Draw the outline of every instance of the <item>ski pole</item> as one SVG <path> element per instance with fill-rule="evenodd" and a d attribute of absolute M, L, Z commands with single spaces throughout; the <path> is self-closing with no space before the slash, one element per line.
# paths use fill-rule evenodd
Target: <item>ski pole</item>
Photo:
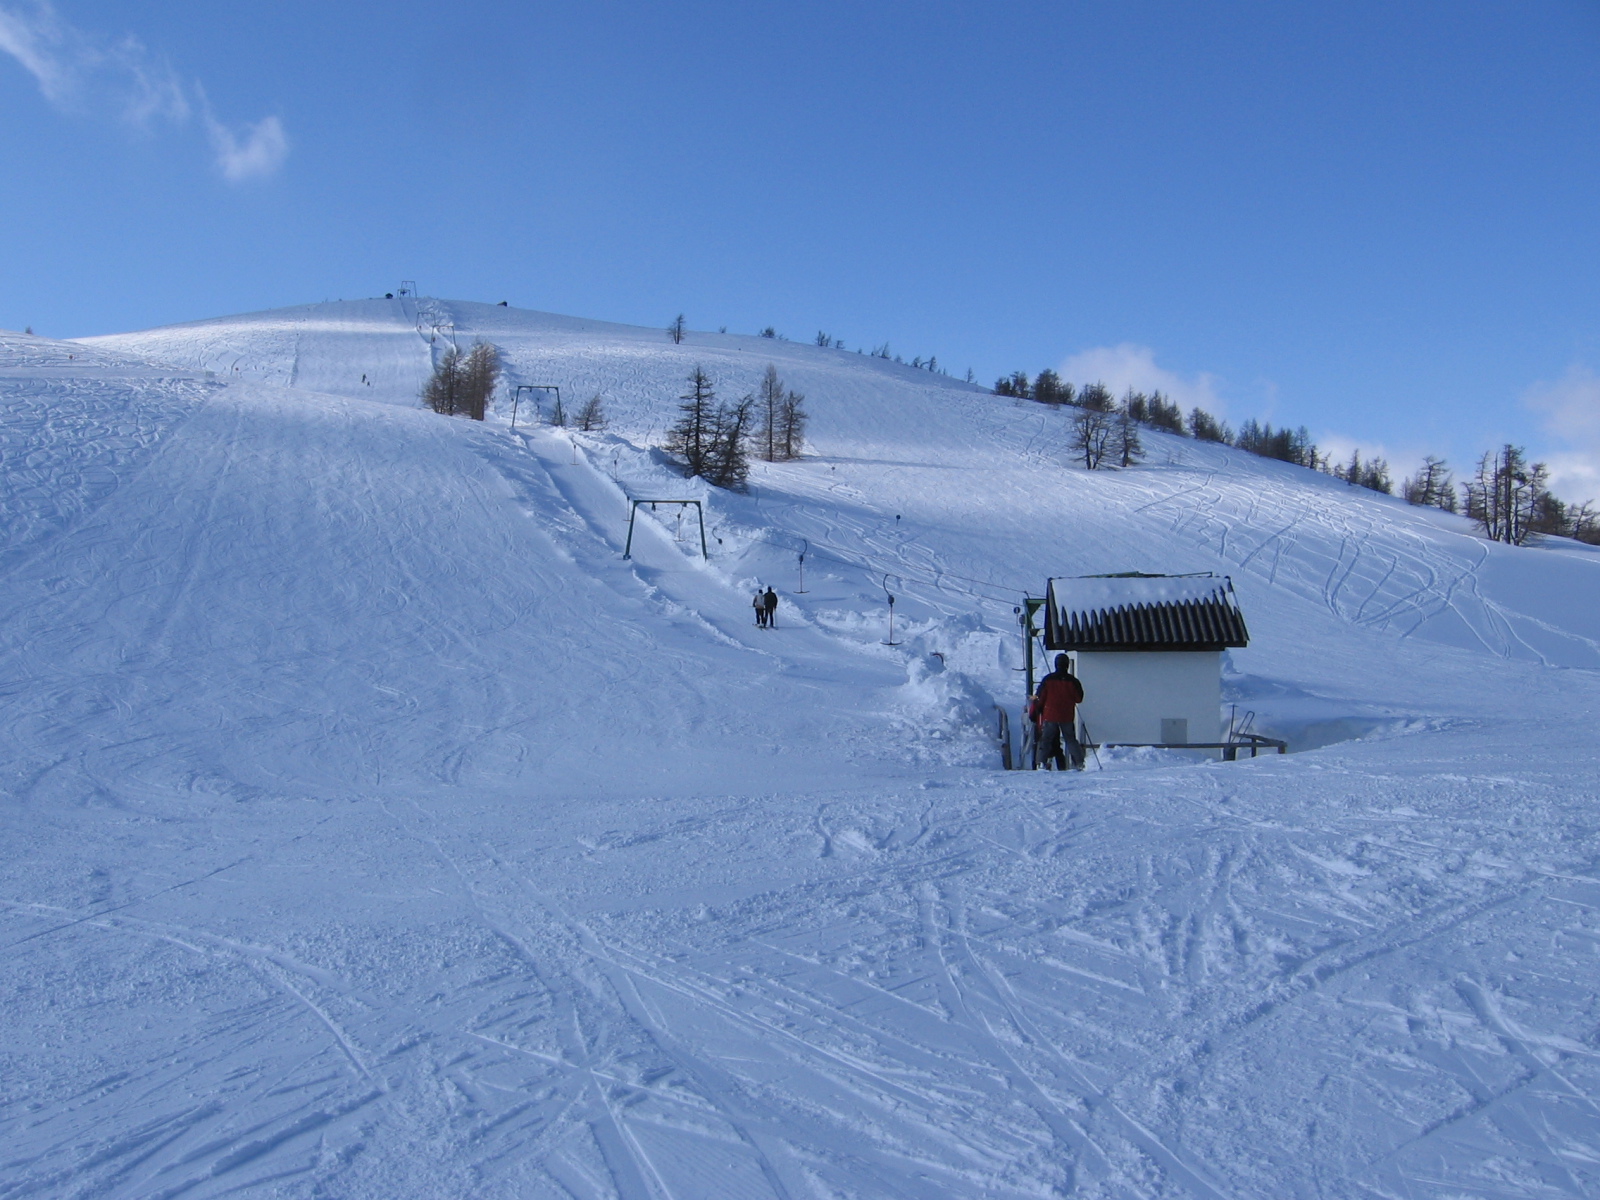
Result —
<path fill-rule="evenodd" d="M 1086 723 L 1079 714 L 1078 721 L 1083 730 L 1085 740 L 1090 747 L 1096 761 L 1097 769 L 1103 771 L 1103 765 L 1098 756 L 1098 750 L 1096 745 L 1094 744 Z"/>

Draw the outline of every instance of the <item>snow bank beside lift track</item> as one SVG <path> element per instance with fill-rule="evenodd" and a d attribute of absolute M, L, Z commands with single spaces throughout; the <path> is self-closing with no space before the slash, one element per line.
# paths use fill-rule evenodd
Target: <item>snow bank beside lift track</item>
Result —
<path fill-rule="evenodd" d="M 1480 542 L 1465 523 L 1224 448 L 1153 434 L 1146 466 L 1090 475 L 1067 465 L 1064 414 L 857 354 L 726 334 L 687 337 L 474 304 L 432 302 L 458 334 L 501 346 L 511 383 L 559 383 L 570 408 L 599 391 L 613 421 L 603 436 L 442 419 L 415 406 L 432 351 L 407 300 L 296 308 L 71 344 L 0 334 L 0 703 L 5 854 L 0 882 L 0 1196 L 980 1197 L 1587 1196 L 1600 1188 L 1600 920 L 1595 755 L 1600 559 L 1582 547 L 1516 550 Z M 1144 751 L 1078 776 L 998 771 L 986 708 L 1020 696 L 1014 603 L 1049 577 L 1126 570 L 1230 574 L 1254 640 L 1229 656 L 1228 698 L 1304 752 L 1226 766 Z M 678 479 L 655 452 L 689 368 L 702 363 L 726 396 L 752 390 L 769 361 L 808 399 L 813 452 L 799 463 L 755 465 L 748 496 Z M 641 515 L 631 560 L 620 559 L 629 495 L 691 495 L 707 501 L 711 561 L 666 512 Z M 755 628 L 748 599 L 759 582 L 781 591 L 778 630 Z M 887 585 L 904 646 L 884 647 Z"/>

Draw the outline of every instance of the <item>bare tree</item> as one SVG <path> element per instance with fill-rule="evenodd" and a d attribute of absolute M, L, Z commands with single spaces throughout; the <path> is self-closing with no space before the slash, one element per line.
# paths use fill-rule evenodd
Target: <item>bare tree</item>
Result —
<path fill-rule="evenodd" d="M 1071 449 L 1082 455 L 1086 469 L 1093 470 L 1100 466 L 1106 453 L 1113 431 L 1113 419 L 1111 414 L 1096 408 L 1084 408 L 1077 411 L 1072 420 Z"/>
<path fill-rule="evenodd" d="M 768 364 L 758 391 L 756 402 L 759 412 L 760 423 L 758 435 L 761 457 L 769 462 L 778 461 L 780 457 L 789 457 L 782 454 L 782 413 L 785 396 L 785 389 L 774 364 Z"/>
<path fill-rule="evenodd" d="M 681 344 L 684 338 L 686 330 L 685 316 L 680 313 L 668 327 L 667 331 L 675 344 Z"/>
<path fill-rule="evenodd" d="M 576 418 L 577 428 L 584 432 L 595 432 L 607 428 L 608 421 L 604 411 L 602 397 L 596 392 L 581 408 Z"/>
<path fill-rule="evenodd" d="M 440 358 L 423 389 L 422 400 L 435 412 L 444 415 L 453 415 L 462 410 L 464 399 L 465 369 L 462 356 L 458 348 L 452 345 Z"/>
<path fill-rule="evenodd" d="M 782 459 L 789 460 L 799 458 L 803 452 L 808 416 L 804 408 L 804 395 L 791 389 L 786 391 L 779 411 L 779 433 L 778 442 Z"/>
<path fill-rule="evenodd" d="M 1573 507 L 1569 512 L 1569 526 L 1568 535 L 1579 541 L 1593 545 L 1600 544 L 1600 513 L 1596 513 L 1593 501 L 1586 501 Z"/>
<path fill-rule="evenodd" d="M 1478 461 L 1473 480 L 1465 485 L 1467 515 L 1477 522 L 1490 539 L 1521 546 L 1536 529 L 1540 517 L 1548 507 L 1547 470 L 1543 463 L 1527 464 L 1524 449 L 1507 443 L 1499 452 L 1484 454 Z"/>

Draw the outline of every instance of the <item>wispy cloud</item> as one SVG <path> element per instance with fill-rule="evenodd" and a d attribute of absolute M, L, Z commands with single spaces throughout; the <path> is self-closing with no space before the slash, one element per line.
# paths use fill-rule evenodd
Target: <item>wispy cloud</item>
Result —
<path fill-rule="evenodd" d="M 1358 453 L 1363 463 L 1381 459 L 1388 465 L 1397 493 L 1403 479 L 1414 472 L 1421 464 L 1429 451 L 1419 449 L 1413 445 L 1396 446 L 1383 442 L 1351 437 L 1337 431 L 1326 431 L 1316 434 L 1316 442 L 1319 452 L 1335 464 L 1348 463 L 1353 455 Z"/>
<path fill-rule="evenodd" d="M 218 168 L 231 183 L 272 174 L 283 163 L 290 145 L 278 117 L 269 116 L 235 133 L 214 116 L 199 83 L 187 87 L 170 66 L 132 34 L 112 39 L 79 29 L 62 19 L 48 0 L 37 0 L 24 8 L 0 5 L 0 49 L 33 76 L 43 96 L 56 107 L 79 115 L 110 116 L 144 130 L 160 122 L 180 127 L 187 126 L 198 109 L 214 150 Z"/>
<path fill-rule="evenodd" d="M 1064 379 L 1076 384 L 1102 382 L 1119 397 L 1129 388 L 1147 393 L 1158 390 L 1185 410 L 1198 406 L 1220 417 L 1227 407 L 1217 392 L 1218 378 L 1206 372 L 1186 377 L 1156 364 L 1154 349 L 1131 343 L 1122 343 L 1114 346 L 1092 348 L 1069 357 L 1059 369 Z"/>
<path fill-rule="evenodd" d="M 1525 406 L 1543 415 L 1542 427 L 1561 443 L 1563 448 L 1552 454 L 1542 456 L 1550 469 L 1552 490 L 1566 499 L 1577 501 L 1600 497 L 1600 377 L 1587 367 L 1573 364 L 1561 379 L 1552 382 L 1540 381 L 1526 389 L 1522 398 Z"/>
<path fill-rule="evenodd" d="M 77 71 L 67 62 L 61 26 L 49 8 L 37 9 L 31 16 L 0 7 L 0 49 L 14 58 L 33 75 L 46 98 L 57 105 L 66 105 L 75 98 Z"/>
<path fill-rule="evenodd" d="M 203 108 L 203 117 L 216 157 L 217 163 L 225 178 L 236 183 L 259 177 L 270 176 L 278 170 L 288 155 L 289 143 L 281 122 L 276 116 L 269 116 L 244 128 L 241 133 L 236 133 L 216 119 L 206 104 Z"/>

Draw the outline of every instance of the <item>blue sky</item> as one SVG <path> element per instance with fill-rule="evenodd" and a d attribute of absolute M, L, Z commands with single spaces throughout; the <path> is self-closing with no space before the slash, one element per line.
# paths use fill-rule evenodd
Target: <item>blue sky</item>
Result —
<path fill-rule="evenodd" d="M 1459 466 L 1506 437 L 1551 460 L 1569 497 L 1600 494 L 1600 3 L 700 3 L 216 4 L 0 0 L 1 326 L 69 337 L 386 290 L 411 277 L 427 292 L 655 326 L 684 311 L 692 327 L 754 332 L 769 323 L 798 340 L 824 329 L 852 346 L 884 343 L 991 381 L 1004 371 L 1066 365 L 1070 377 L 1158 385 L 1226 413 L 1308 426 L 1322 442 L 1381 448 L 1401 467 L 1431 450 Z"/>

